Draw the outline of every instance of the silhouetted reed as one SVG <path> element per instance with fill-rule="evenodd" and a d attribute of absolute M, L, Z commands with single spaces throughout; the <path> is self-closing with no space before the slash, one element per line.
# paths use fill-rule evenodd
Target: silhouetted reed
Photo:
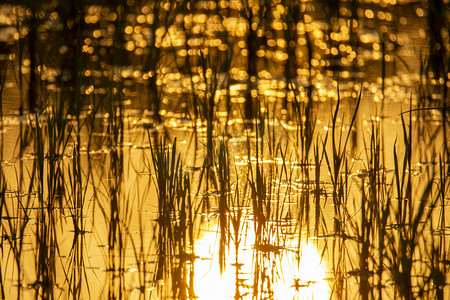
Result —
<path fill-rule="evenodd" d="M 193 297 L 193 289 L 188 285 L 185 273 L 185 262 L 194 258 L 193 239 L 194 221 L 199 208 L 192 200 L 190 190 L 190 182 L 189 175 L 182 170 L 182 165 L 181 156 L 177 150 L 176 138 L 170 149 L 165 140 L 151 142 L 151 151 L 152 163 L 155 176 L 155 183 L 158 200 L 158 234 L 156 238 L 158 260 L 155 280 L 172 280 L 171 290 L 173 295 L 177 295 L 182 298 Z M 173 270 L 172 276 L 170 279 L 168 271 Z"/>

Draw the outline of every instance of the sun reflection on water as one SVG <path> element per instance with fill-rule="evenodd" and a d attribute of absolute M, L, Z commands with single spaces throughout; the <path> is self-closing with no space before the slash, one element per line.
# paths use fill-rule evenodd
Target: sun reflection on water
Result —
<path fill-rule="evenodd" d="M 315 245 L 305 241 L 300 242 L 300 251 L 298 251 L 298 236 L 287 241 L 281 246 L 266 245 L 255 247 L 255 234 L 253 228 L 253 221 L 245 221 L 244 231 L 240 233 L 241 237 L 237 253 L 235 249 L 236 244 L 233 239 L 225 246 L 226 250 L 225 266 L 221 275 L 219 250 L 220 244 L 220 234 L 212 228 L 206 231 L 200 236 L 195 249 L 195 254 L 199 257 L 194 264 L 195 273 L 194 284 L 195 296 L 199 299 L 262 299 L 266 298 L 277 299 L 330 299 L 330 286 L 327 280 L 326 265 Z"/>

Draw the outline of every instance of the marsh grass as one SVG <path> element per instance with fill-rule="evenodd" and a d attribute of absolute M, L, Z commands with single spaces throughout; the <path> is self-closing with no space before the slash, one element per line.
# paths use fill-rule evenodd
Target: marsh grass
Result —
<path fill-rule="evenodd" d="M 8 242 L 9 250 L 6 254 L 8 257 L 12 257 L 16 265 L 11 267 L 16 269 L 17 278 L 16 276 L 18 291 L 18 298 L 21 298 L 21 294 L 20 289 L 22 288 L 23 278 L 23 273 L 22 266 L 23 268 L 22 255 L 25 242 L 24 239 L 25 234 L 24 233 L 27 226 L 30 220 L 28 209 L 31 197 L 23 197 L 20 192 L 11 197 L 7 197 L 7 183 L 4 177 L 3 168 L 1 173 L 2 177 L 2 220 L 6 220 L 6 222 L 2 222 L 2 241 Z M 6 250 L 5 243 L 2 243 L 2 255 Z M 18 205 L 14 205 L 14 201 L 12 201 L 16 196 Z M 27 199 L 28 201 L 23 201 L 23 199 Z"/>
<path fill-rule="evenodd" d="M 411 159 L 412 155 L 411 130 L 411 112 L 410 114 L 408 129 L 402 116 L 404 151 L 403 160 L 403 164 L 399 164 L 396 146 L 394 149 L 394 174 L 397 196 L 398 206 L 396 211 L 396 215 L 398 222 L 398 233 L 389 237 L 388 256 L 389 261 L 394 267 L 393 277 L 398 289 L 398 293 L 405 298 L 420 296 L 422 292 L 429 291 L 422 280 L 416 274 L 415 258 L 423 255 L 423 251 L 422 245 L 427 242 L 428 237 L 423 233 L 427 230 L 435 230 L 428 227 L 433 224 L 432 215 L 439 199 L 438 193 L 434 192 L 434 179 L 437 171 L 433 168 L 424 172 L 422 176 L 425 180 L 420 184 L 414 184 L 412 177 L 412 172 Z M 417 295 L 412 286 L 417 284 L 422 287 L 420 292 Z M 437 290 L 440 290 L 439 278 L 436 283 L 437 285 Z M 438 187 L 438 191 L 443 187 Z"/>
<path fill-rule="evenodd" d="M 443 18 L 429 19 L 432 34 L 428 51 L 421 65 L 416 108 L 411 94 L 409 110 L 400 114 L 401 129 L 392 149 L 385 149 L 385 122 L 372 121 L 363 137 L 364 151 L 355 156 L 362 92 L 345 107 L 338 88 L 337 101 L 332 103 L 327 133 L 321 133 L 316 126 L 320 109 L 315 82 L 318 69 L 313 64 L 319 52 L 313 32 L 297 28 L 312 26 L 303 4 L 290 1 L 273 7 L 267 2 L 242 2 L 243 8 L 232 13 L 242 17 L 247 27 L 239 38 L 226 31 L 220 39 L 228 48 L 220 51 L 203 40 L 197 47 L 192 40 L 210 35 L 209 31 L 177 17 L 196 13 L 201 3 L 153 1 L 146 9 L 152 12 L 154 20 L 148 24 L 142 70 L 150 76 L 145 80 L 147 103 L 156 125 L 146 131 L 149 145 L 141 149 L 147 159 L 145 168 L 151 179 L 141 192 L 139 185 L 126 189 L 131 167 L 127 164 L 132 151 L 125 150 L 131 134 L 125 101 L 130 85 L 118 75 L 128 63 L 131 56 L 125 49 L 131 6 L 120 0 L 114 8 L 112 56 L 112 73 L 93 78 L 93 85 L 101 85 L 107 93 L 87 93 L 85 73 L 88 60 L 80 42 L 73 45 L 72 81 L 59 80 L 54 94 L 45 91 L 41 72 L 46 62 L 42 49 L 58 50 L 56 46 L 44 46 L 38 29 L 45 19 L 43 5 L 22 1 L 28 11 L 17 9 L 16 83 L 20 94 L 20 114 L 30 110 L 27 123 L 21 123 L 17 146 L 16 182 L 5 174 L 10 168 L 2 161 L 0 175 L 1 249 L 0 292 L 3 299 L 14 288 L 18 298 L 26 298 L 32 290 L 32 297 L 49 299 L 67 296 L 75 299 L 98 295 L 88 271 L 92 240 L 97 238 L 102 249 L 106 277 L 99 296 L 113 299 L 129 297 L 130 260 L 138 268 L 137 288 L 140 297 L 193 299 L 197 297 L 194 284 L 197 240 L 202 229 L 218 218 L 219 272 L 224 275 L 229 267 L 230 242 L 234 242 L 235 299 L 244 298 L 243 289 L 250 290 L 253 298 L 275 298 L 282 257 L 295 253 L 297 265 L 301 265 L 301 246 L 305 239 L 315 238 L 322 259 L 331 262 L 329 280 L 334 298 L 445 298 L 448 293 L 448 169 L 448 77 L 439 75 L 448 72 L 448 59 L 441 33 L 447 27 Z M 194 122 L 193 134 L 186 151 L 195 151 L 194 167 L 199 160 L 201 167 L 191 172 L 179 138 L 170 140 L 163 113 L 166 66 L 180 72 L 183 79 L 182 107 L 176 110 Z M 263 63 L 270 64 L 257 51 L 270 49 L 264 33 L 276 39 L 271 25 L 276 11 L 286 23 L 279 35 L 285 38 L 288 59 L 283 62 L 284 98 L 270 99 L 258 86 Z M 72 16 L 63 20 L 64 26 L 77 41 L 86 41 L 85 2 L 71 8 Z M 383 117 L 388 75 L 388 36 L 381 36 L 381 118 Z M 251 283 L 239 259 L 248 230 L 253 230 L 256 238 L 251 248 L 253 258 Z M 232 71 L 241 62 L 246 75 L 243 104 L 232 98 Z M 307 75 L 304 89 L 294 82 L 300 58 L 296 56 L 299 45 L 289 42 L 304 39 L 302 46 Z M 351 1 L 348 20 L 352 47 L 357 48 L 358 1 Z M 162 40 L 173 38 L 170 28 L 178 23 L 185 40 L 181 46 L 161 47 Z M 7 67 L 0 76 L 0 118 L 2 122 L 2 160 L 3 156 L 3 101 Z M 213 7 L 221 26 L 229 16 L 227 8 L 220 4 Z M 337 31 L 331 20 L 341 14 L 329 4 L 328 36 Z M 147 218 L 143 208 L 156 202 L 157 219 Z M 71 225 L 69 250 L 63 248 L 67 222 Z M 239 115 L 245 124 L 234 131 L 229 126 Z M 218 115 L 223 106 L 227 111 L 226 125 Z M 31 165 L 24 162 L 27 152 L 32 152 Z M 297 248 L 288 245 L 293 236 L 298 239 Z M 429 1 L 432 8 L 441 6 L 443 1 Z M 429 126 L 428 119 L 438 120 L 439 126 Z M 98 235 L 102 226 L 106 228 L 106 238 Z M 28 78 L 23 72 L 27 64 L 31 70 Z M 247 141 L 236 143 L 234 135 Z M 181 49 L 188 53 L 182 57 L 177 54 Z M 236 159 L 238 151 L 247 154 Z M 25 35 L 21 29 L 24 25 L 29 32 Z M 34 263 L 28 265 L 30 252 Z M 363 169 L 353 170 L 358 163 Z"/>
<path fill-rule="evenodd" d="M 182 298 L 190 297 L 194 297 L 192 285 L 188 285 L 188 274 L 186 274 L 186 263 L 191 266 L 190 271 L 192 277 L 194 271 L 190 261 L 195 258 L 193 246 L 194 244 L 194 224 L 200 205 L 195 203 L 191 197 L 190 186 L 191 184 L 189 175 L 183 171 L 182 166 L 181 156 L 177 149 L 177 143 L 176 138 L 171 146 L 167 145 L 165 138 L 154 143 L 151 142 L 151 155 L 153 168 L 155 177 L 154 178 L 158 200 L 158 231 L 156 239 L 158 260 L 155 281 L 162 280 L 171 280 L 172 284 L 170 286 L 172 294 L 167 290 L 165 294 L 170 294 L 177 295 Z M 170 277 L 167 272 L 173 272 Z"/>
<path fill-rule="evenodd" d="M 79 155 L 74 147 L 72 152 L 73 162 L 72 169 L 68 168 L 67 159 L 71 148 L 73 127 L 65 113 L 63 92 L 55 97 L 54 105 L 49 105 L 41 112 L 30 116 L 25 131 L 24 138 L 19 140 L 19 156 L 22 160 L 27 148 L 31 144 L 34 155 L 31 165 L 25 166 L 25 171 L 21 162 L 19 170 L 15 170 L 17 181 L 14 197 L 8 197 L 6 181 L 2 181 L 4 186 L 2 205 L 2 212 L 8 222 L 2 222 L 2 235 L 8 242 L 11 253 L 17 263 L 14 273 L 17 274 L 17 297 L 21 299 L 26 291 L 34 290 L 35 296 L 50 299 L 56 297 L 60 292 L 61 280 L 71 283 L 68 293 L 76 297 L 81 293 L 80 285 L 83 280 L 83 243 L 84 225 L 82 220 L 83 208 L 83 191 L 81 185 L 81 171 L 78 163 Z M 67 261 L 58 258 L 61 254 L 59 238 L 67 216 L 72 220 L 74 237 L 72 248 Z M 29 261 L 30 257 L 28 253 L 34 255 L 34 272 L 29 266 L 24 266 L 24 260 Z M 33 282 L 23 277 L 31 272 L 37 275 Z M 67 208 L 70 215 L 64 215 Z M 15 189 L 14 184 L 10 188 Z"/>
<path fill-rule="evenodd" d="M 35 290 L 36 296 L 47 298 L 54 298 L 54 289 L 56 285 L 56 255 L 59 251 L 57 239 L 58 225 L 61 219 L 61 208 L 63 204 L 64 191 L 62 190 L 64 183 L 64 167 L 62 161 L 68 142 L 67 132 L 70 132 L 61 117 L 56 112 L 46 115 L 44 124 L 40 122 L 40 117 L 37 113 L 30 121 L 34 143 L 33 147 L 36 155 L 31 170 L 27 172 L 29 185 L 26 192 L 17 191 L 17 205 L 9 203 L 5 197 L 2 202 L 2 211 L 6 216 L 8 222 L 2 224 L 3 235 L 9 242 L 10 248 L 17 263 L 17 297 L 21 297 L 23 287 L 23 269 L 24 245 L 27 239 L 26 234 L 31 226 L 35 236 L 34 247 L 32 253 L 34 253 L 36 281 L 29 283 L 27 287 Z M 18 176 L 18 187 L 21 187 L 23 178 Z M 3 195 L 6 195 L 6 182 L 2 181 L 4 189 Z M 36 192 L 36 197 L 32 195 Z M 33 218 L 33 222 L 29 222 Z"/>
<path fill-rule="evenodd" d="M 231 192 L 232 178 L 230 172 L 230 162 L 227 143 L 224 138 L 222 138 L 218 147 L 217 160 L 217 167 L 216 165 L 219 197 L 218 202 L 219 221 L 220 233 L 219 251 L 220 271 L 222 274 L 225 268 L 226 252 L 226 248 L 230 240 L 230 223 L 229 219 L 230 209 L 230 205 L 232 205 L 232 196 Z M 235 229 L 239 230 L 239 224 L 236 224 Z M 237 208 L 239 214 L 239 205 Z"/>
<path fill-rule="evenodd" d="M 347 233 L 346 226 L 348 221 L 351 217 L 347 209 L 347 201 L 349 197 L 350 186 L 349 178 L 350 172 L 347 151 L 348 144 L 350 139 L 361 99 L 361 92 L 359 96 L 346 133 L 344 133 L 344 125 L 337 124 L 341 100 L 338 87 L 338 97 L 335 109 L 331 117 L 331 126 L 325 137 L 324 147 L 329 140 L 331 151 L 324 150 L 324 155 L 332 187 L 332 196 L 334 211 L 333 233 L 334 237 L 332 244 L 332 248 L 333 254 L 332 259 L 333 271 L 336 277 L 332 293 L 338 297 L 343 297 L 348 289 L 346 286 L 347 282 L 343 279 L 346 272 L 346 260 L 350 252 L 346 241 L 351 241 L 355 238 Z"/>

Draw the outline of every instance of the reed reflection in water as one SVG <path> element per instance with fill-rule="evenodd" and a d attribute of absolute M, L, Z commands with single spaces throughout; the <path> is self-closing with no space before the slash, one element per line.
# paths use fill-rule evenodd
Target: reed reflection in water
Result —
<path fill-rule="evenodd" d="M 129 299 L 314 299 L 448 298 L 450 294 L 449 183 L 449 35 L 448 0 L 277 1 L 206 1 L 126 0 L 112 1 L 4 0 L 0 5 L 0 240 L 0 298 L 28 299 Z"/>

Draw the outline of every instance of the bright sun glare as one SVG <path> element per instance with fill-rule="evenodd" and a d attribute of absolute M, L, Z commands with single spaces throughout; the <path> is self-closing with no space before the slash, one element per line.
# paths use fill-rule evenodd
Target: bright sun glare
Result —
<path fill-rule="evenodd" d="M 247 226 L 247 231 L 239 246 L 238 261 L 234 252 L 234 242 L 230 240 L 230 244 L 227 248 L 226 266 L 222 274 L 220 274 L 219 253 L 219 235 L 213 231 L 205 231 L 198 241 L 195 252 L 200 258 L 195 261 L 195 271 L 194 288 L 196 296 L 200 299 L 234 299 L 237 292 L 235 282 L 239 282 L 239 293 L 242 299 L 252 299 L 253 293 L 253 287 L 255 283 L 256 265 L 260 266 L 260 273 L 263 269 L 271 278 L 270 286 L 273 293 L 271 298 L 276 299 L 330 299 L 330 288 L 326 278 L 326 272 L 324 263 L 314 245 L 306 243 L 301 243 L 301 253 L 300 260 L 296 259 L 296 254 L 288 245 L 277 253 L 266 253 L 258 256 L 254 246 L 255 236 L 251 226 Z M 257 294 L 267 293 L 267 283 L 262 284 L 261 280 L 264 276 L 259 277 Z M 291 241 L 292 249 L 298 242 L 297 238 Z M 236 275 L 236 265 L 240 266 L 238 279 Z"/>

